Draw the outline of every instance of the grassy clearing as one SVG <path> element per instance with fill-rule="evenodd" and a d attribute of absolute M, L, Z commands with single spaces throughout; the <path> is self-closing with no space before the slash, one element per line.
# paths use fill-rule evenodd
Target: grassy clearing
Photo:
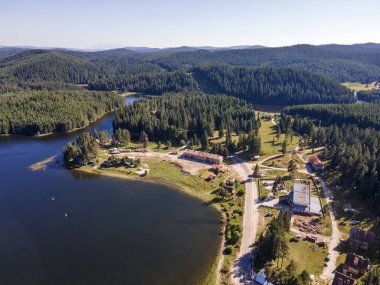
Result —
<path fill-rule="evenodd" d="M 265 167 L 261 167 L 260 170 L 260 171 L 264 172 L 263 178 L 261 179 L 273 179 L 277 177 L 275 176 L 282 176 L 280 177 L 288 176 L 289 174 L 287 170 L 267 169 Z M 296 172 L 293 178 L 296 179 L 303 179 L 307 180 L 309 176 L 308 174 L 299 172 Z"/>
<path fill-rule="evenodd" d="M 259 136 L 260 134 L 262 142 L 261 149 L 262 155 L 261 159 L 272 155 L 281 154 L 282 146 L 284 140 L 286 140 L 288 144 L 287 149 L 290 150 L 295 148 L 298 144 L 299 139 L 296 135 L 290 136 L 283 134 L 282 133 L 278 141 L 276 135 L 276 126 L 274 126 L 270 120 L 261 120 L 261 126 L 259 132 Z M 272 145 L 273 140 L 274 140 L 274 144 Z"/>
<path fill-rule="evenodd" d="M 344 82 L 346 83 L 342 83 L 342 85 L 352 90 L 353 91 L 357 91 L 371 90 L 375 88 L 375 83 L 377 82 L 368 83 L 370 84 L 365 84 L 358 82 Z"/>
<path fill-rule="evenodd" d="M 327 256 L 327 250 L 319 247 L 307 241 L 302 240 L 298 242 L 288 242 L 289 249 L 289 253 L 288 257 L 284 261 L 283 268 L 285 268 L 293 259 L 296 264 L 297 268 L 297 274 L 300 274 L 303 270 L 307 270 L 311 274 L 315 275 L 319 275 L 322 273 L 324 266 L 324 260 Z M 290 233 L 286 236 L 290 240 L 295 234 Z M 276 266 L 276 264 L 273 265 Z"/>
<path fill-rule="evenodd" d="M 290 161 L 292 160 L 295 162 L 296 162 L 298 170 L 299 169 L 301 169 L 304 164 L 297 155 L 293 154 L 285 154 L 284 156 L 273 158 L 264 162 L 263 165 L 265 166 L 278 168 L 282 168 L 287 169 L 288 166 Z"/>
<path fill-rule="evenodd" d="M 280 210 L 263 206 L 259 208 L 259 217 L 257 227 L 256 239 L 254 240 L 258 240 L 258 239 L 263 231 L 264 231 L 273 219 L 279 212 L 279 211 Z M 268 216 L 266 217 L 264 216 L 268 213 L 272 214 L 272 216 Z"/>

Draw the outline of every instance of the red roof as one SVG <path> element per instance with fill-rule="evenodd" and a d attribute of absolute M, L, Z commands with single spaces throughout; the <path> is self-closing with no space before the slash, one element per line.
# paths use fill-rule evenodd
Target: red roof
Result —
<path fill-rule="evenodd" d="M 323 166 L 323 164 L 319 159 L 317 156 L 311 156 L 309 159 L 312 164 L 316 166 Z"/>

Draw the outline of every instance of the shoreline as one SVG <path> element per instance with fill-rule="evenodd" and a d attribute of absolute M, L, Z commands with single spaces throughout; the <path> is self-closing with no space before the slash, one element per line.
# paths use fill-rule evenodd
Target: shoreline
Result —
<path fill-rule="evenodd" d="M 83 130 L 92 125 L 103 119 L 108 115 L 118 110 L 120 108 L 117 108 L 110 111 L 106 112 L 102 114 L 97 118 L 95 120 L 91 121 L 86 125 L 82 127 L 76 128 L 63 132 L 53 132 L 45 133 L 37 135 L 14 134 L 1 134 L 0 137 L 22 137 L 37 138 L 41 138 L 50 136 L 55 135 L 62 135 L 74 133 L 74 132 Z"/>
<path fill-rule="evenodd" d="M 167 186 L 175 191 L 178 191 L 186 195 L 197 199 L 201 201 L 203 206 L 210 206 L 219 213 L 220 220 L 220 231 L 223 232 L 221 239 L 219 243 L 218 250 L 212 265 L 213 270 L 209 272 L 206 276 L 205 281 L 210 281 L 211 276 L 215 276 L 213 284 L 220 284 L 220 274 L 219 268 L 223 263 L 224 258 L 223 251 L 225 240 L 224 234 L 224 230 L 226 226 L 226 218 L 223 214 L 222 208 L 215 204 L 210 204 L 199 196 L 191 189 L 178 183 L 164 179 L 157 178 L 153 178 L 148 176 L 142 177 L 135 177 L 116 173 L 105 170 L 84 168 L 71 169 L 71 170 L 85 173 L 90 174 L 109 177 L 114 178 L 140 182 L 143 183 L 149 183 L 162 185 Z"/>

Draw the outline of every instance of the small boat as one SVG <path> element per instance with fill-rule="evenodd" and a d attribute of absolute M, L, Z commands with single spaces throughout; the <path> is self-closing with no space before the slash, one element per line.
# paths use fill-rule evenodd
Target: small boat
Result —
<path fill-rule="evenodd" d="M 65 214 L 65 218 L 68 218 L 68 214 L 66 212 Z"/>
<path fill-rule="evenodd" d="M 53 197 L 49 198 L 53 201 L 56 199 Z"/>

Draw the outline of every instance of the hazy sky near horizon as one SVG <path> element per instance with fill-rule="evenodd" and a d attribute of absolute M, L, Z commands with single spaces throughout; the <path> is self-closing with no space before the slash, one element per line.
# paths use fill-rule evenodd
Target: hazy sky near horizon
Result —
<path fill-rule="evenodd" d="M 282 46 L 300 43 L 318 44 L 333 43 L 348 44 L 370 42 L 380 42 L 380 0 L 190 0 L 186 1 L 178 0 L 24 0 L 0 0 L 0 45 L 85 48 L 135 46 L 165 47 L 176 46 L 199 46 L 206 45 L 217 46 L 250 45 Z"/>

